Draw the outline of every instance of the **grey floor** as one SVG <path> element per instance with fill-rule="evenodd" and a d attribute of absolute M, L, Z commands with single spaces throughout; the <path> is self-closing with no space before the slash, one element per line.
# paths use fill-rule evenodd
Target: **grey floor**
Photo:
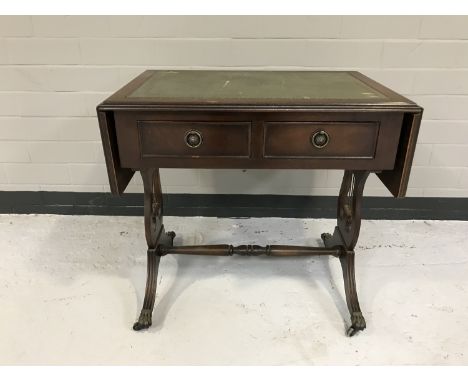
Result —
<path fill-rule="evenodd" d="M 339 260 L 330 257 L 281 258 L 166 256 L 161 262 L 153 326 L 149 331 L 135 333 L 131 328 L 142 300 L 145 281 L 145 245 L 142 219 L 137 217 L 111 217 L 36 215 L 0 215 L 0 364 L 131 364 L 226 365 L 435 364 L 439 365 L 468 364 L 468 222 L 420 221 L 364 221 L 357 250 L 357 276 L 360 301 L 369 328 L 352 339 L 344 335 L 348 319 Z M 168 216 L 164 221 L 168 228 L 177 232 L 176 244 L 215 243 L 303 244 L 316 245 L 320 232 L 333 230 L 334 220 L 177 218 Z"/>

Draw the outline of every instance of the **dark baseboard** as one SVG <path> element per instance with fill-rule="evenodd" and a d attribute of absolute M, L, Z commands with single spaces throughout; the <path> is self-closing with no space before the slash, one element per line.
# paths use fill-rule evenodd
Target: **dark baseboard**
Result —
<path fill-rule="evenodd" d="M 335 218 L 337 198 L 330 196 L 255 195 L 203 194 L 166 194 L 164 198 L 164 214 L 170 216 L 252 217 L 322 218 Z M 27 214 L 101 215 L 143 216 L 143 194 L 126 194 L 120 198 L 107 193 L 53 192 L 0 191 L 0 213 Z M 365 197 L 363 204 L 363 219 L 388 219 L 395 220 L 422 219 L 445 220 L 468 220 L 468 198 L 437 198 L 411 197 L 400 199 L 388 197 Z"/>

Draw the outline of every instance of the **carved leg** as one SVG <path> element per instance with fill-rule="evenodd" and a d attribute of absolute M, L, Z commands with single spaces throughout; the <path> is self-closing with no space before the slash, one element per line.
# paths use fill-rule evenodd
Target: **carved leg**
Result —
<path fill-rule="evenodd" d="M 138 321 L 133 325 L 133 329 L 137 331 L 150 327 L 152 323 L 152 315 L 155 299 L 158 272 L 160 260 L 161 256 L 157 254 L 155 250 L 148 249 L 147 254 L 147 280 L 146 284 L 145 295 L 143 305 Z"/>
<path fill-rule="evenodd" d="M 174 232 L 165 233 L 162 221 L 163 219 L 162 196 L 159 173 L 159 169 L 146 169 L 141 171 L 141 175 L 143 179 L 144 189 L 145 234 L 148 247 L 147 256 L 147 280 L 144 300 L 143 305 L 138 321 L 134 324 L 133 329 L 138 331 L 150 327 L 152 323 L 152 314 L 155 300 L 158 272 L 161 255 L 159 246 L 172 247 L 175 234 Z"/>
<path fill-rule="evenodd" d="M 354 251 L 347 251 L 340 256 L 340 261 L 343 273 L 346 298 L 348 309 L 351 315 L 351 325 L 347 331 L 347 335 L 351 337 L 359 331 L 366 329 L 366 323 L 361 311 L 359 304 L 356 287 L 355 278 L 354 260 L 355 256 Z"/>
<path fill-rule="evenodd" d="M 326 247 L 331 248 L 341 248 L 341 252 L 339 256 L 343 273 L 345 290 L 347 304 L 351 317 L 351 325 L 347 332 L 347 336 L 352 336 L 359 331 L 366 329 L 366 324 L 360 308 L 356 290 L 354 260 L 355 255 L 354 250 L 356 244 L 359 236 L 361 221 L 361 212 L 362 196 L 366 180 L 369 174 L 369 171 L 345 171 L 338 200 L 337 223 L 333 235 L 327 234 L 321 234 Z"/>

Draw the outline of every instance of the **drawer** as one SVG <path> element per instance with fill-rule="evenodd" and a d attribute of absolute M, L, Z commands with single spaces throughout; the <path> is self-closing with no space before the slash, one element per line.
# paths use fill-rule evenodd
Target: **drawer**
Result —
<path fill-rule="evenodd" d="M 395 161 L 403 117 L 403 113 L 341 111 L 313 112 L 227 112 L 208 113 L 203 111 L 158 112 L 143 110 L 131 111 L 114 111 L 115 137 L 118 149 L 118 159 L 121 167 L 135 169 L 154 167 L 159 168 L 228 168 L 245 169 L 250 168 L 341 169 L 367 169 L 379 171 L 393 168 Z M 327 141 L 323 144 L 324 135 Z"/>
<path fill-rule="evenodd" d="M 145 121 L 137 121 L 141 158 L 164 157 L 186 157 L 190 158 L 205 157 L 249 158 L 250 152 L 251 122 L 211 122 L 189 121 Z"/>
<path fill-rule="evenodd" d="M 264 122 L 264 158 L 316 158 L 345 159 L 371 159 L 375 157 L 380 127 L 380 122 Z"/>

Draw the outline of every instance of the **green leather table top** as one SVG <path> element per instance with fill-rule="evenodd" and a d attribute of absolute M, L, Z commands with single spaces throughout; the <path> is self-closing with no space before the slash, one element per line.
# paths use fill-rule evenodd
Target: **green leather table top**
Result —
<path fill-rule="evenodd" d="M 154 71 L 141 86 L 128 95 L 129 98 L 149 98 L 163 100 L 168 99 L 192 99 L 200 101 L 257 100 L 315 100 L 332 99 L 372 101 L 388 99 L 388 98 L 348 72 L 285 71 L 172 71 Z"/>

